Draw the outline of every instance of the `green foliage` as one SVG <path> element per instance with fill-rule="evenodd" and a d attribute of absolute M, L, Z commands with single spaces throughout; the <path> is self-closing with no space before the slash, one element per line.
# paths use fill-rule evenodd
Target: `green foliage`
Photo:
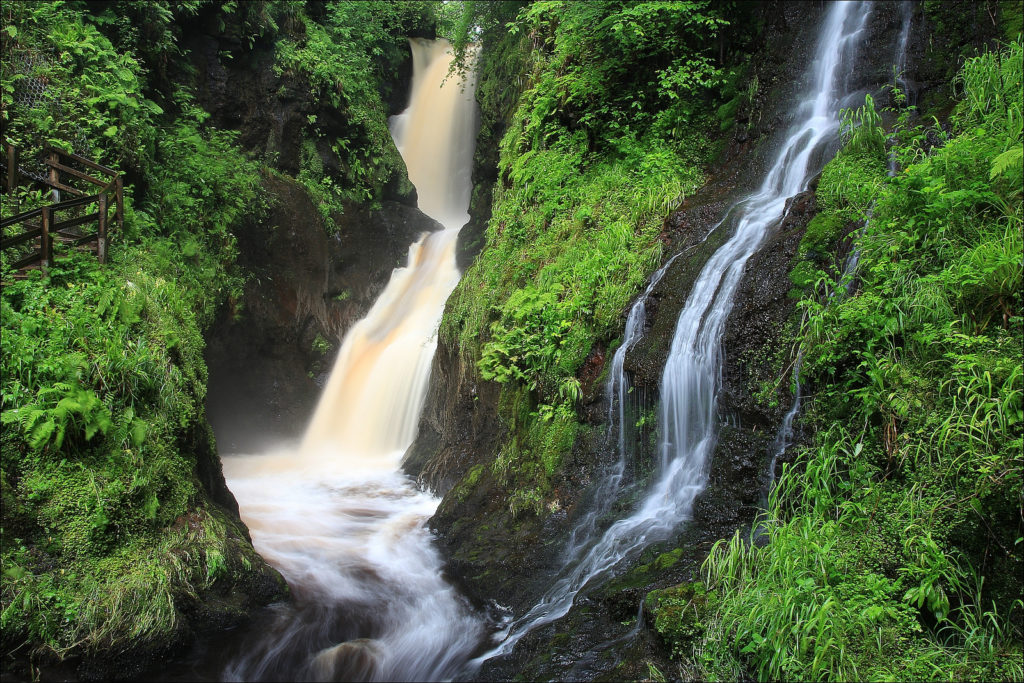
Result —
<path fill-rule="evenodd" d="M 429 3 L 419 2 L 398 3 L 375 1 L 333 2 L 324 5 L 322 19 L 311 20 L 304 10 L 297 10 L 293 20 L 300 27 L 275 41 L 275 71 L 304 76 L 309 82 L 316 97 L 344 116 L 348 124 L 344 136 L 322 140 L 345 164 L 339 174 L 324 173 L 316 150 L 303 147 L 303 167 L 299 180 L 313 192 L 328 219 L 330 211 L 340 211 L 342 200 L 363 201 L 381 199 L 384 187 L 394 176 L 403 174 L 405 168 L 386 127 L 386 111 L 379 86 L 403 58 L 407 32 L 412 27 L 426 24 L 431 11 Z M 324 135 L 315 125 L 315 115 L 310 122 L 310 135 L 319 139 Z"/>
<path fill-rule="evenodd" d="M 953 118 L 953 135 L 910 127 L 903 112 L 897 118 L 895 158 L 907 163 L 892 179 L 880 173 L 876 141 L 855 146 L 855 132 L 823 174 L 817 193 L 823 212 L 809 228 L 800 252 L 810 254 L 836 234 L 836 226 L 865 220 L 856 290 L 849 296 L 835 271 L 819 270 L 817 279 L 794 277 L 804 289 L 803 373 L 816 440 L 780 478 L 758 530 L 769 542 L 753 544 L 740 536 L 718 544 L 706 563 L 706 581 L 720 593 L 719 629 L 703 641 L 733 643 L 720 660 L 737 662 L 756 678 L 921 680 L 938 678 L 1020 680 L 1022 537 L 1019 494 L 1024 483 L 1021 433 L 1024 422 L 1022 363 L 1022 214 L 1019 176 L 1009 183 L 1004 175 L 1022 141 L 1021 43 L 968 60 L 958 80 L 962 98 Z M 946 144 L 930 149 L 921 142 L 929 136 Z"/>
<path fill-rule="evenodd" d="M 467 272 L 451 298 L 440 329 L 443 342 L 459 346 L 464 362 L 477 365 L 481 378 L 502 384 L 502 416 L 512 439 L 499 448 L 494 470 L 510 489 L 511 508 L 540 510 L 576 433 L 577 374 L 596 343 L 614 338 L 624 309 L 641 288 L 662 255 L 659 236 L 664 218 L 704 181 L 700 166 L 714 154 L 707 130 L 718 130 L 720 120 L 704 112 L 707 104 L 716 101 L 729 76 L 716 58 L 731 7 L 720 8 L 707 2 L 536 2 L 523 7 L 514 21 L 508 20 L 516 2 L 484 8 L 467 2 L 461 27 L 479 26 L 483 32 L 504 20 L 512 37 L 500 43 L 504 61 L 525 64 L 520 71 L 489 56 L 485 42 L 481 92 L 487 111 L 504 111 L 511 93 L 521 93 L 501 142 L 498 175 L 484 249 Z M 495 75 L 522 79 L 520 89 L 488 85 Z"/>
<path fill-rule="evenodd" d="M 843 110 L 840 114 L 840 133 L 847 151 L 855 153 L 859 152 L 880 157 L 884 156 L 885 148 L 885 132 L 881 125 L 881 116 L 875 109 L 873 99 L 869 93 L 865 98 L 865 104 L 855 110 Z"/>
<path fill-rule="evenodd" d="M 180 633 L 181 610 L 202 590 L 237 573 L 252 571 L 253 550 L 238 542 L 244 534 L 219 511 L 207 508 L 197 470 L 215 455 L 204 412 L 207 375 L 201 330 L 212 322 L 217 307 L 240 294 L 241 278 L 234 272 L 235 228 L 264 210 L 258 167 L 236 148 L 233 134 L 205 128 L 206 117 L 185 89 L 171 93 L 177 117 L 173 120 L 142 93 L 145 68 L 130 49 L 118 49 L 95 26 L 109 28 L 116 18 L 91 16 L 63 3 L 19 3 L 3 13 L 11 28 L 2 46 L 5 135 L 21 147 L 26 164 L 44 141 L 78 151 L 128 172 L 136 185 L 125 187 L 125 230 L 113 232 L 109 263 L 102 267 L 93 256 L 60 250 L 48 274 L 8 284 L 8 270 L 0 301 L 3 433 L 0 442 L 3 499 L 2 560 L 5 572 L 0 593 L 0 617 L 6 642 L 62 657 L 171 641 Z M 29 72 L 6 68 L 24 54 L 44 55 Z M 28 98 L 26 85 L 33 77 L 46 84 L 42 99 Z M 49 198 L 25 195 L 31 205 Z"/>
<path fill-rule="evenodd" d="M 63 2 L 26 3 L 13 3 L 5 17 L 5 25 L 16 28 L 16 34 L 3 40 L 4 66 L 0 74 L 0 93 L 5 138 L 20 148 L 23 160 L 37 156 L 44 145 L 52 145 L 82 154 L 115 168 L 125 164 L 139 164 L 154 142 L 152 121 L 163 109 L 141 95 L 143 70 L 130 52 L 119 51 L 94 25 L 66 8 Z"/>

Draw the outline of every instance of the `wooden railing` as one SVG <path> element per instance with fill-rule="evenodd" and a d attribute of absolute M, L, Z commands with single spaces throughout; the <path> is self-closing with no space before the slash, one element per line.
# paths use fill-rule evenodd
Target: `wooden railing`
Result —
<path fill-rule="evenodd" d="M 115 224 L 119 230 L 123 227 L 123 181 L 120 173 L 83 157 L 54 148 L 44 150 L 47 175 L 35 180 L 57 191 L 73 195 L 73 198 L 28 211 L 0 220 L 0 234 L 12 226 L 23 225 L 26 229 L 18 235 L 0 239 L 0 251 L 38 239 L 38 249 L 11 264 L 15 270 L 22 271 L 36 267 L 47 270 L 53 262 L 53 239 L 79 249 L 91 242 L 95 242 L 95 248 L 87 247 L 90 252 L 94 250 L 100 262 L 105 264 L 107 257 L 109 227 Z M 11 198 L 22 176 L 18 166 L 18 151 L 13 145 L 5 144 L 6 155 L 4 187 Z M 96 226 L 96 232 L 83 234 L 82 226 Z M 83 215 L 93 204 L 96 209 Z"/>

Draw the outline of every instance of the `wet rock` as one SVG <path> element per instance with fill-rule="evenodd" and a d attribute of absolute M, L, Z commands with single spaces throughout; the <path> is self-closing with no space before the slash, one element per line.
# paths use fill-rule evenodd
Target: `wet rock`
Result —
<path fill-rule="evenodd" d="M 807 224 L 818 211 L 810 191 L 791 199 L 781 220 L 767 234 L 758 252 L 749 259 L 723 334 L 722 382 L 717 405 L 722 426 L 709 466 L 709 485 L 695 503 L 692 522 L 659 548 L 623 560 L 612 572 L 616 579 L 583 589 L 569 614 L 525 636 L 508 657 L 487 662 L 477 675 L 484 679 L 592 679 L 650 675 L 640 662 L 651 661 L 663 671 L 681 670 L 669 658 L 672 647 L 651 623 L 657 610 L 648 610 L 646 627 L 636 628 L 636 613 L 648 592 L 693 581 L 713 542 L 751 526 L 762 501 L 775 433 L 793 398 L 790 390 L 793 326 L 799 323 L 788 275 Z M 566 492 L 563 517 L 551 516 L 543 523 L 501 514 L 502 486 L 490 467 L 507 426 L 498 422 L 496 396 L 477 391 L 475 367 L 442 345 L 436 358 L 431 393 L 417 443 L 412 446 L 407 465 L 425 484 L 446 495 L 432 523 L 450 560 L 450 572 L 480 604 L 497 596 L 521 614 L 550 582 L 567 532 L 591 503 L 585 492 L 609 456 L 599 423 L 578 440 L 560 476 Z M 711 181 L 666 221 L 661 237 L 666 255 L 680 253 L 647 300 L 645 334 L 625 358 L 639 410 L 657 406 L 660 380 L 678 316 L 707 258 L 732 235 L 728 207 L 761 183 L 780 135 L 793 121 L 803 83 L 793 78 L 812 58 L 823 5 L 779 2 L 765 4 L 766 28 L 749 75 L 758 77 L 753 99 L 742 108 L 731 139 L 711 170 Z M 889 6 L 869 23 L 871 49 L 860 51 L 868 77 L 855 76 L 861 104 L 865 90 L 878 93 L 885 79 L 878 76 L 892 56 L 892 17 Z M 582 378 L 591 382 L 584 414 L 590 422 L 601 419 L 608 405 L 600 400 L 600 374 L 588 364 Z M 642 481 L 655 449 L 646 436 L 638 440 L 636 481 Z M 675 549 L 682 551 L 678 561 L 650 572 L 651 562 Z M 609 516 L 626 514 L 635 500 L 623 500 Z M 474 486 L 461 485 L 475 470 Z M 469 416 L 457 416 L 457 407 L 469 408 Z"/>
<path fill-rule="evenodd" d="M 701 581 L 678 584 L 667 588 L 654 590 L 646 595 L 643 605 L 645 619 L 659 636 L 663 645 L 677 655 L 688 654 L 692 645 L 700 640 L 707 629 L 709 616 L 717 596 L 713 593 L 709 593 Z"/>
<path fill-rule="evenodd" d="M 693 523 L 702 526 L 725 528 L 737 528 L 750 523 L 762 502 L 762 495 L 770 457 L 769 449 L 774 439 L 774 433 L 722 425 L 711 462 L 708 485 L 694 502 Z"/>
<path fill-rule="evenodd" d="M 275 44 L 269 39 L 256 38 L 251 47 L 241 41 L 242 27 L 223 24 L 224 17 L 211 5 L 185 21 L 182 43 L 192 67 L 198 104 L 211 114 L 211 121 L 217 128 L 239 131 L 239 145 L 267 160 L 268 164 L 292 176 L 299 174 L 304 141 L 311 141 L 325 170 L 338 172 L 346 163 L 331 147 L 331 140 L 346 139 L 361 145 L 362 132 L 358 125 L 349 119 L 345 110 L 333 107 L 328 98 L 317 97 L 307 78 L 300 74 L 275 72 Z M 396 38 L 406 57 L 398 64 L 395 78 L 381 78 L 381 95 L 391 114 L 399 113 L 406 105 L 411 82 L 412 56 L 403 38 Z M 415 189 L 397 172 L 386 185 L 384 198 L 416 206 Z"/>
<path fill-rule="evenodd" d="M 345 642 L 322 651 L 315 657 L 311 665 L 311 672 L 315 681 L 342 681 L 375 680 L 381 651 L 377 641 L 366 638 L 361 638 Z"/>
<path fill-rule="evenodd" d="M 393 269 L 405 263 L 408 249 L 421 233 L 441 227 L 416 209 L 396 202 L 384 202 L 378 211 L 350 204 L 343 215 L 334 217 L 339 233 L 329 237 L 316 206 L 301 185 L 282 176 L 271 175 L 263 182 L 274 203 L 267 218 L 238 230 L 239 266 L 249 274 L 241 300 L 225 308 L 207 335 L 206 361 L 209 371 L 207 407 L 221 453 L 242 452 L 265 448 L 269 442 L 298 438 L 309 419 L 320 392 L 316 379 L 328 373 L 345 331 L 367 312 L 389 279 Z"/>

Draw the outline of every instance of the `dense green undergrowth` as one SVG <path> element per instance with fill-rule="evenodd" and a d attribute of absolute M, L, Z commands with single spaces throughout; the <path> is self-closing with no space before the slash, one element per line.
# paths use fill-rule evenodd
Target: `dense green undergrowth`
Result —
<path fill-rule="evenodd" d="M 871 101 L 845 118 L 846 146 L 825 169 L 817 193 L 822 210 L 800 247 L 808 265 L 794 272 L 794 284 L 804 291 L 803 380 L 809 388 L 807 423 L 817 433 L 778 482 L 758 531 L 767 543 L 754 544 L 740 535 L 718 545 L 706 563 L 708 585 L 718 594 L 706 636 L 689 652 L 700 676 L 730 676 L 740 669 L 759 679 L 914 680 L 1020 680 L 1023 607 L 1021 582 L 1024 547 L 1022 513 L 1022 253 L 1021 154 L 1022 132 L 1022 47 L 1019 42 L 969 60 L 956 81 L 957 104 L 951 130 L 915 123 L 911 111 L 897 108 L 894 128 L 884 132 Z M 854 283 L 814 255 L 816 250 L 834 248 L 843 233 L 863 224 Z M 887 176 L 886 136 L 900 172 Z"/>
<path fill-rule="evenodd" d="M 242 217 L 258 214 L 265 201 L 259 189 L 258 168 L 233 145 L 231 134 L 203 128 L 203 116 L 183 90 L 174 94 L 181 115 L 158 122 L 163 109 L 144 94 L 144 68 L 131 52 L 121 52 L 76 8 L 56 3 L 25 4 L 5 10 L 4 62 L 28 53 L 48 56 L 30 70 L 5 68 L 3 75 L 5 134 L 29 161 L 42 144 L 55 144 L 132 173 L 149 187 L 142 198 L 127 188 L 124 233 L 114 235 L 110 265 L 102 267 L 89 255 L 61 252 L 46 278 L 36 271 L 28 280 L 5 283 L 2 298 L 2 420 L 3 577 L 0 618 L 5 652 L 28 644 L 38 654 L 86 654 L 163 645 L 185 630 L 180 611 L 234 569 L 233 584 L 259 561 L 237 523 L 209 501 L 198 476 L 216 461 L 204 411 L 206 375 L 201 329 L 211 322 L 216 308 L 241 285 L 231 268 L 236 253 L 230 228 Z M 29 81 L 46 83 L 41 98 L 24 98 Z M 22 209 L 49 198 L 21 190 Z M 5 216 L 15 209 L 10 197 L 5 197 Z"/>
<path fill-rule="evenodd" d="M 400 47 L 403 16 L 416 23 L 431 4 L 344 3 L 319 6 L 313 19 L 293 2 L 195 2 L 178 3 L 25 2 L 5 4 L 0 27 L 4 138 L 20 148 L 22 165 L 33 172 L 42 146 L 51 144 L 83 155 L 126 174 L 124 230 L 111 233 L 110 262 L 102 267 L 93 256 L 59 249 L 50 272 L 14 282 L 3 256 L 2 351 L 0 489 L 2 496 L 0 618 L 4 656 L 15 651 L 41 661 L 77 656 L 110 660 L 127 651 L 163 650 L 195 626 L 190 617 L 200 611 L 222 624 L 281 591 L 230 509 L 204 407 L 207 377 L 202 334 L 224 304 L 237 312 L 244 275 L 235 268 L 237 229 L 262 215 L 271 200 L 262 189 L 263 150 L 240 150 L 237 132 L 215 129 L 189 85 L 194 75 L 180 46 L 184 25 L 209 12 L 238 46 L 238 58 L 260 41 L 275 37 L 280 72 L 301 72 L 350 125 L 352 140 L 334 140 L 345 168 L 301 179 L 337 196 L 377 199 L 396 162 L 373 157 L 390 149 L 378 83 L 381 70 L 400 56 L 382 53 L 385 44 Z M 50 194 L 25 183 L 3 201 L 3 216 L 50 202 Z"/>
<path fill-rule="evenodd" d="M 440 329 L 443 342 L 457 346 L 466 364 L 477 367 L 482 378 L 503 385 L 500 412 L 511 438 L 497 447 L 493 469 L 508 486 L 511 511 L 554 509 L 550 483 L 580 429 L 575 406 L 582 394 L 578 374 L 592 349 L 612 343 L 622 313 L 661 259 L 660 235 L 664 218 L 704 181 L 703 165 L 715 154 L 716 103 L 735 99 L 740 70 L 728 70 L 716 59 L 732 15 L 711 3 L 537 2 L 523 8 L 507 28 L 519 50 L 509 53 L 525 62 L 521 94 L 500 147 L 499 175 L 484 249 L 464 276 L 449 303 Z M 480 82 L 490 82 L 485 70 Z"/>
<path fill-rule="evenodd" d="M 344 202 L 379 202 L 385 187 L 395 177 L 404 177 L 404 163 L 393 143 L 386 125 L 387 113 L 380 86 L 404 58 L 404 37 L 415 27 L 428 23 L 436 8 L 429 2 L 400 2 L 328 2 L 321 8 L 322 16 L 314 20 L 299 6 L 285 5 L 292 27 L 274 42 L 276 73 L 292 76 L 300 74 L 307 78 L 317 99 L 326 102 L 347 121 L 346 133 L 330 137 L 317 124 L 316 115 L 310 115 L 302 149 L 301 170 L 297 178 L 314 197 L 329 230 L 334 229 L 333 213 L 343 213 Z M 345 163 L 336 171 L 325 170 L 317 149 L 318 145 L 325 145 Z"/>

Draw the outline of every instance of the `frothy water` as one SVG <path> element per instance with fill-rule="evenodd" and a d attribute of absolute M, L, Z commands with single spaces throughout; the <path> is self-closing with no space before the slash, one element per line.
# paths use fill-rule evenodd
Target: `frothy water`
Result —
<path fill-rule="evenodd" d="M 614 523 L 582 551 L 574 554 L 552 586 L 532 609 L 506 626 L 495 648 L 473 661 L 475 666 L 490 658 L 508 654 L 525 634 L 568 613 L 578 593 L 589 583 L 607 576 L 620 561 L 650 544 L 670 537 L 691 515 L 694 499 L 706 487 L 709 461 L 717 435 L 716 402 L 721 370 L 720 338 L 747 261 L 756 251 L 769 230 L 782 219 L 787 199 L 805 190 L 825 147 L 834 141 L 837 130 L 842 66 L 848 66 L 871 8 L 869 2 L 839 2 L 830 6 L 819 36 L 807 98 L 797 106 L 797 119 L 760 188 L 735 206 L 719 229 L 731 229 L 731 238 L 713 254 L 696 280 L 678 320 L 661 383 L 659 469 L 654 482 L 634 512 Z M 574 535 L 572 543 L 578 545 L 582 539 Z"/>
<path fill-rule="evenodd" d="M 293 603 L 277 606 L 277 621 L 223 672 L 228 680 L 436 680 L 452 677 L 483 637 L 482 623 L 442 576 L 443 562 L 425 525 L 440 500 L 419 490 L 400 470 L 402 456 L 415 437 L 444 304 L 460 278 L 454 257 L 457 234 L 468 217 L 470 170 L 475 133 L 474 76 L 449 78 L 450 47 L 446 41 L 410 40 L 414 58 L 414 78 L 409 108 L 392 121 L 392 132 L 418 193 L 420 208 L 444 227 L 411 245 L 407 267 L 397 269 L 369 313 L 346 333 L 328 382 L 299 449 L 223 458 L 225 475 L 259 553 L 285 577 L 294 595 Z"/>

